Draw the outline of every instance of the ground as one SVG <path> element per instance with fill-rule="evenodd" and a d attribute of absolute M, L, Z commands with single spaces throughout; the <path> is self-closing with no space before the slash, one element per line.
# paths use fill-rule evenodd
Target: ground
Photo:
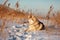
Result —
<path fill-rule="evenodd" d="M 35 31 L 35 32 L 24 32 L 25 29 L 28 28 L 29 25 L 28 25 L 28 23 L 24 23 L 24 24 L 17 24 L 18 23 L 6 22 L 7 23 L 6 28 L 4 29 L 5 30 L 2 34 L 0 32 L 1 36 L 0 36 L 0 40 L 5 40 L 6 39 L 6 40 L 60 40 L 60 33 L 59 30 L 60 30 L 60 28 L 57 27 L 56 29 L 55 27 L 51 27 L 52 26 L 48 27 L 48 29 L 47 30 L 45 29 L 45 30 L 41 30 L 41 31 Z M 44 21 L 43 21 L 44 22 Z M 45 23 L 44 24 L 45 24 Z M 51 24 L 50 24 L 51 25 Z M 5 36 L 4 35 L 5 35 Z"/>

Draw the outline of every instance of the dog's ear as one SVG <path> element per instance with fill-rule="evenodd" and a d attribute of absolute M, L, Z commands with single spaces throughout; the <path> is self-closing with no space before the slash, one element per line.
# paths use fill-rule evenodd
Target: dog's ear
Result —
<path fill-rule="evenodd" d="M 30 14 L 29 13 L 28 18 L 32 18 L 32 14 Z"/>

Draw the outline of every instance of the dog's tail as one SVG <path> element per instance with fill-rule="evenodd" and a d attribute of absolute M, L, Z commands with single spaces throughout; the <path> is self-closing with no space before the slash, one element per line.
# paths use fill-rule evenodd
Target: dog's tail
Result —
<path fill-rule="evenodd" d="M 45 30 L 45 25 L 41 22 L 38 23 L 42 24 L 42 26 L 41 30 Z"/>

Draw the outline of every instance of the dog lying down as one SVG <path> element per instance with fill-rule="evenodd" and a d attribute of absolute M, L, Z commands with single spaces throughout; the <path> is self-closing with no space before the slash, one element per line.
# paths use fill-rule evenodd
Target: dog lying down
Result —
<path fill-rule="evenodd" d="M 26 32 L 35 31 L 44 30 L 45 29 L 44 24 L 37 19 L 34 15 L 30 14 L 28 17 L 29 27 L 24 31 Z"/>

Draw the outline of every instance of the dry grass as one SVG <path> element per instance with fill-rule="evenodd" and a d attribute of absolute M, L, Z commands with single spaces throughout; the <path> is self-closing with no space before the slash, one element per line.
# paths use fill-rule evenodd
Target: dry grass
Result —
<path fill-rule="evenodd" d="M 53 16 L 55 20 L 57 23 L 58 24 L 60 24 L 60 12 L 57 12 L 55 16 L 53 13 Z"/>
<path fill-rule="evenodd" d="M 23 12 L 19 11 L 9 8 L 10 2 L 7 7 L 6 4 L 8 1 L 9 0 L 6 0 L 2 6 L 0 3 L 0 19 L 5 20 L 5 21 L 8 20 L 12 21 L 17 20 L 15 21 L 19 23 L 20 19 L 26 19 L 27 17 L 27 15 L 22 11 Z M 2 26 L 0 28 L 0 32 L 2 32 L 3 31 L 5 26 L 5 22 L 3 22 Z M 18 8 L 18 4 L 16 4 L 17 6 Z M 18 3 L 18 2 L 17 1 L 17 3 Z"/>

